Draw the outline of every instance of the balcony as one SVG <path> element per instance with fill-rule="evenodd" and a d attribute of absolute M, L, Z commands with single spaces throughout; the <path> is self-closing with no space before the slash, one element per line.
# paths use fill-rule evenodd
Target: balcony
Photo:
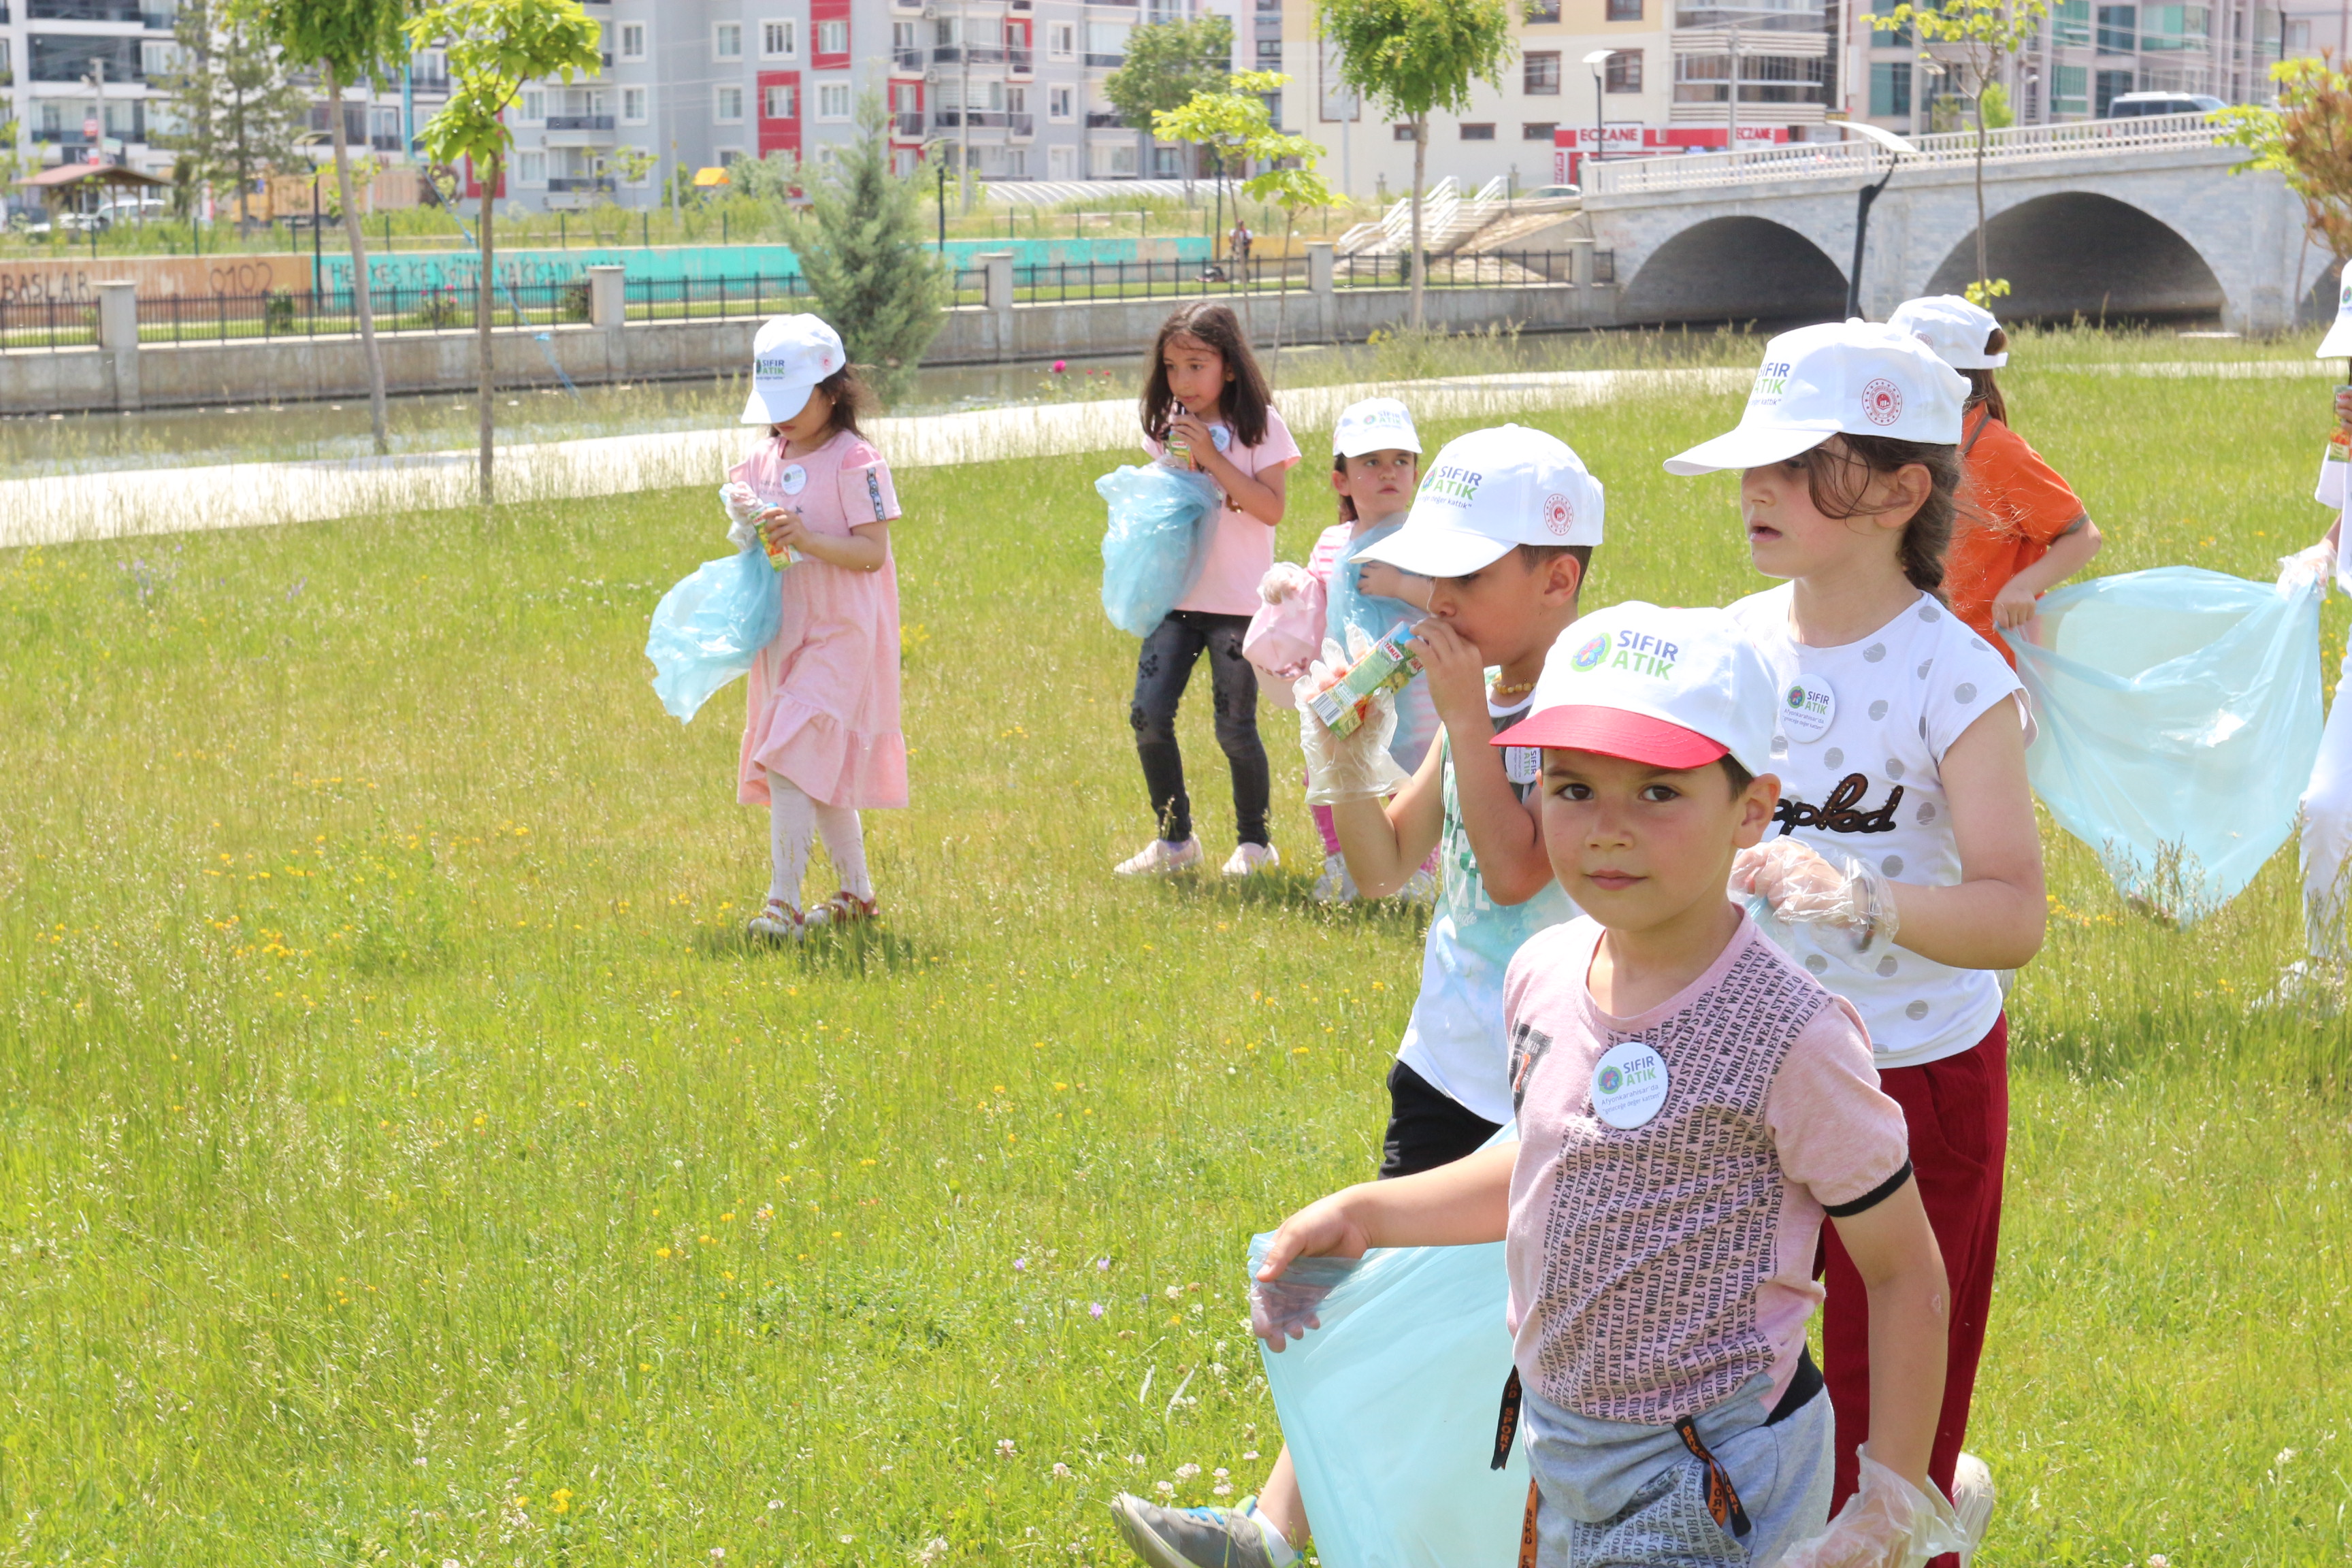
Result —
<path fill-rule="evenodd" d="M 550 194 L 587 193 L 614 193 L 616 189 L 616 181 L 611 175 L 598 176 L 551 176 L 546 184 Z"/>
<path fill-rule="evenodd" d="M 1117 68 L 1124 65 L 1124 54 L 1102 54 L 1088 52 L 1083 58 L 1085 66 L 1088 68 Z"/>
<path fill-rule="evenodd" d="M 893 116 L 893 134 L 897 139 L 920 141 L 925 132 L 925 115 L 919 111 L 899 111 Z"/>
<path fill-rule="evenodd" d="M 1004 50 L 1005 61 L 1009 73 L 1017 76 L 1028 76 L 1033 74 L 1034 50 L 1024 47 L 1009 47 Z"/>
<path fill-rule="evenodd" d="M 892 55 L 892 68 L 895 72 L 908 74 L 920 74 L 927 63 L 926 51 L 919 47 L 912 48 L 894 48 Z"/>
<path fill-rule="evenodd" d="M 545 120 L 545 128 L 551 132 L 609 131 L 614 129 L 615 120 L 611 113 L 599 114 L 550 115 Z"/>
<path fill-rule="evenodd" d="M 146 30 L 170 33 L 175 29 L 178 14 L 176 9 L 149 9 L 142 11 L 141 21 Z"/>
<path fill-rule="evenodd" d="M 92 23 L 141 23 L 143 16 L 142 0 L 27 0 L 27 19 L 35 21 L 51 20 Z"/>
<path fill-rule="evenodd" d="M 404 150 L 403 138 L 396 132 L 380 132 L 370 136 L 367 145 L 373 151 L 386 153 L 399 153 Z"/>
<path fill-rule="evenodd" d="M 1019 140 L 1034 139 L 1034 115 L 1028 112 L 1011 112 L 1006 117 L 1008 132 L 1012 138 Z"/>
<path fill-rule="evenodd" d="M 446 72 L 430 74 L 415 71 L 409 79 L 409 86 L 415 92 L 446 94 L 449 89 L 449 79 Z"/>
<path fill-rule="evenodd" d="M 1121 114 L 1115 110 L 1088 110 L 1086 115 L 1087 129 L 1126 129 L 1126 124 Z"/>

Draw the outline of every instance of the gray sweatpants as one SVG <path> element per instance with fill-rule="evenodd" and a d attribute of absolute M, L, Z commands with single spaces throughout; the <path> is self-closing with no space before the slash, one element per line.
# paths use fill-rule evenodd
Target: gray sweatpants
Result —
<path fill-rule="evenodd" d="M 1592 1420 L 1550 1405 L 1530 1393 L 1524 1396 L 1527 1435 L 1540 1501 L 1537 1521 L 1538 1568 L 1766 1568 L 1825 1525 L 1833 1469 L 1833 1418 L 1825 1390 L 1777 1424 L 1766 1426 L 1760 1381 L 1734 1400 L 1698 1418 L 1699 1436 L 1730 1477 L 1752 1527 L 1744 1538 L 1716 1523 L 1706 1505 L 1706 1466 L 1685 1449 L 1675 1431 Z"/>

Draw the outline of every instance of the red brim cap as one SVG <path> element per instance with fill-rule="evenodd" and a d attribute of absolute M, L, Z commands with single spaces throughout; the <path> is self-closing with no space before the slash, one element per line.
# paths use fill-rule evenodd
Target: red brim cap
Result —
<path fill-rule="evenodd" d="M 1668 769 L 1684 770 L 1703 767 L 1728 754 L 1727 747 L 1691 730 L 1655 718 L 1617 708 L 1594 706 L 1558 706 L 1540 710 L 1495 736 L 1491 744 L 1585 751 Z"/>

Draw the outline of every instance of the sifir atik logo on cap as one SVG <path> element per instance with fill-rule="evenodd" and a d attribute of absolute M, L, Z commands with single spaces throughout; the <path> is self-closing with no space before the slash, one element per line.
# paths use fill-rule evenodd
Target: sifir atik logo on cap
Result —
<path fill-rule="evenodd" d="M 1654 634 L 1640 632 L 1629 626 L 1617 631 L 1612 657 L 1607 658 L 1608 668 L 1661 679 L 1670 679 L 1680 652 L 1679 646 Z M 1571 667 L 1580 672 L 1599 667 L 1612 651 L 1604 636 L 1589 643 L 1571 658 Z"/>
<path fill-rule="evenodd" d="M 1422 483 L 1421 496 L 1466 504 L 1474 499 L 1484 477 L 1482 473 L 1456 465 L 1446 465 L 1433 469 Z"/>
<path fill-rule="evenodd" d="M 1789 361 L 1766 361 L 1759 369 L 1748 399 L 1750 404 L 1769 404 L 1779 401 L 1786 393 L 1786 384 L 1792 367 Z"/>
<path fill-rule="evenodd" d="M 1609 651 L 1609 639 L 1604 634 L 1593 637 L 1577 650 L 1570 659 L 1571 668 L 1578 672 L 1588 672 L 1600 665 Z"/>
<path fill-rule="evenodd" d="M 1863 388 L 1862 396 L 1864 416 L 1873 424 L 1883 426 L 1893 425 L 1900 416 L 1904 402 L 1901 389 L 1890 380 L 1882 377 L 1872 380 Z"/>

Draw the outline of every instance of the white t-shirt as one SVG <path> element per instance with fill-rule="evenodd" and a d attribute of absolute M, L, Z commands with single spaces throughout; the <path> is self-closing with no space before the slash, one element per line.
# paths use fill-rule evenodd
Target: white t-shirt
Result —
<path fill-rule="evenodd" d="M 1433 1088 L 1487 1121 L 1503 1124 L 1514 1115 L 1503 1015 L 1503 984 L 1507 965 L 1522 943 L 1538 931 L 1575 919 L 1580 912 L 1555 880 L 1516 907 L 1496 905 L 1486 894 L 1460 812 L 1449 736 L 1440 736 L 1447 748 L 1443 763 L 1444 811 L 1439 853 L 1443 890 L 1426 938 L 1421 986 L 1397 1057 Z M 1523 804 L 1539 785 L 1540 752 L 1531 748 L 1504 748 L 1506 775 Z M 1496 734 L 1524 718 L 1533 703 L 1531 695 L 1505 709 L 1489 702 L 1490 721 Z"/>
<path fill-rule="evenodd" d="M 2346 474 L 2352 465 L 2335 460 L 2333 448 L 2324 457 L 2315 498 L 2319 503 L 2342 514 L 2352 494 L 2347 492 Z M 2339 544 L 2336 561 L 2336 584 L 2348 593 L 2352 593 L 2352 552 Z"/>
<path fill-rule="evenodd" d="M 1939 770 L 1947 750 L 1979 716 L 2021 691 L 2021 682 L 1998 652 L 1929 594 L 1878 630 L 1851 644 L 1828 648 L 1800 646 L 1790 633 L 1790 584 L 1741 599 L 1730 608 L 1775 674 L 1781 697 L 1772 749 L 1783 786 L 1773 832 L 1865 860 L 1895 880 L 1924 886 L 1957 886 L 1962 871 Z M 1994 972 L 1952 968 L 1879 938 L 1857 950 L 1850 930 L 1772 921 L 1772 933 L 1792 935 L 1791 953 L 1832 992 L 1851 1001 L 1865 1021 L 1878 1068 L 1914 1067 L 1967 1051 L 1981 1041 L 2001 1009 L 2001 992 Z"/>

